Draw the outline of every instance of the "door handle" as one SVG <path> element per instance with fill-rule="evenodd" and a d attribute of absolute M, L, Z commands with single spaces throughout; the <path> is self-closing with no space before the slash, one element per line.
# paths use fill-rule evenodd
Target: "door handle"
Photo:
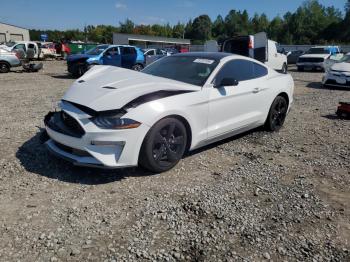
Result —
<path fill-rule="evenodd" d="M 260 88 L 258 87 L 257 87 L 253 89 L 253 93 L 257 93 L 260 92 Z"/>

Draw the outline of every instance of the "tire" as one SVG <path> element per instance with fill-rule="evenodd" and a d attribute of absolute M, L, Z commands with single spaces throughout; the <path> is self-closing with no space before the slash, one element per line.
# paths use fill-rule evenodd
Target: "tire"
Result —
<path fill-rule="evenodd" d="M 10 67 L 9 64 L 8 64 L 4 62 L 0 62 L 0 73 L 8 73 L 10 71 Z"/>
<path fill-rule="evenodd" d="M 282 67 L 282 71 L 281 69 L 282 74 L 287 74 L 288 72 L 288 66 L 285 62 Z"/>
<path fill-rule="evenodd" d="M 139 157 L 139 165 L 148 170 L 155 173 L 159 173 L 167 171 L 174 167 L 182 158 L 187 146 L 187 132 L 184 124 L 176 118 L 164 118 L 156 123 L 148 132 L 143 142 Z"/>
<path fill-rule="evenodd" d="M 281 96 L 277 96 L 271 105 L 267 119 L 265 123 L 265 128 L 269 131 L 276 131 L 280 130 L 284 123 L 287 114 L 288 108 L 288 104 L 285 98 Z"/>
<path fill-rule="evenodd" d="M 299 72 L 303 72 L 304 71 L 304 67 L 300 66 L 298 66 L 297 69 Z"/>
<path fill-rule="evenodd" d="M 139 71 L 140 71 L 144 68 L 143 65 L 139 64 L 137 64 L 133 66 L 132 69 L 132 70 Z"/>

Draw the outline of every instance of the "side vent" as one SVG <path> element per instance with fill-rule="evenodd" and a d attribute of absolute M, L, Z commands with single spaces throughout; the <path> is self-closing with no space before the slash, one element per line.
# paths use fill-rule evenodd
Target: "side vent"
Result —
<path fill-rule="evenodd" d="M 108 89 L 116 89 L 118 88 L 108 86 L 105 86 L 101 88 Z"/>

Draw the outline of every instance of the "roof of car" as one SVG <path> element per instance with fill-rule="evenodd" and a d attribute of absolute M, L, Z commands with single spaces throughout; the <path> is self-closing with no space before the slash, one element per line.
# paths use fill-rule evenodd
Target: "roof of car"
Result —
<path fill-rule="evenodd" d="M 189 53 L 184 53 L 174 54 L 173 56 L 198 57 L 208 59 L 220 60 L 224 58 L 229 56 L 233 56 L 234 54 L 222 52 L 187 52 Z"/>

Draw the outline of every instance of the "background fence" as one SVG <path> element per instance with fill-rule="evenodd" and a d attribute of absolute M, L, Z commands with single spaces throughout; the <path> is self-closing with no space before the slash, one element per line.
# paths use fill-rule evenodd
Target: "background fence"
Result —
<path fill-rule="evenodd" d="M 299 50 L 306 51 L 315 46 L 316 45 L 281 45 L 279 46 L 283 48 L 287 51 Z M 190 47 L 190 51 L 193 52 L 199 52 L 204 51 L 204 45 L 191 45 Z M 342 52 L 346 52 L 346 53 L 350 52 L 350 45 L 342 45 L 344 46 L 340 46 Z"/>

